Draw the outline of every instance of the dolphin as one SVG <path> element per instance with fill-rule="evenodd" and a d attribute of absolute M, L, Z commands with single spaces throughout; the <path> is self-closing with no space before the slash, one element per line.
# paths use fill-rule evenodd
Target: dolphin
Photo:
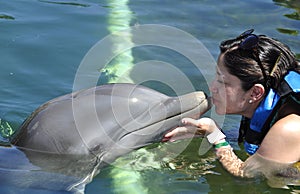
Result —
<path fill-rule="evenodd" d="M 171 129 L 180 126 L 180 122 L 183 117 L 187 117 L 198 118 L 210 108 L 211 104 L 210 100 L 203 91 L 199 91 L 193 92 L 179 96 L 168 96 L 157 91 L 141 85 L 133 84 L 118 83 L 98 86 L 92 88 L 74 92 L 51 100 L 42 105 L 33 112 L 23 123 L 20 127 L 17 133 L 11 140 L 12 145 L 26 155 L 30 164 L 38 167 L 39 171 L 51 172 L 51 176 L 56 173 L 77 178 L 71 180 L 72 184 L 68 186 L 67 190 L 71 190 L 79 186 L 84 185 L 92 180 L 102 167 L 112 163 L 115 159 L 131 151 L 156 142 L 161 142 L 164 134 Z"/>

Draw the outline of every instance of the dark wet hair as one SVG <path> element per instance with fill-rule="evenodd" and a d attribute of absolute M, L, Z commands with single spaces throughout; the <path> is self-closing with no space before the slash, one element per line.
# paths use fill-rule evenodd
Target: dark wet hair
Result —
<path fill-rule="evenodd" d="M 220 47 L 221 54 L 223 54 L 223 62 L 229 73 L 239 78 L 242 83 L 242 87 L 245 91 L 250 89 L 254 84 L 259 83 L 264 85 L 267 89 L 270 88 L 277 89 L 281 81 L 286 74 L 291 70 L 295 71 L 300 72 L 300 64 L 297 60 L 295 56 L 291 51 L 288 46 L 282 43 L 275 39 L 269 37 L 265 35 L 258 35 L 252 34 L 253 30 L 248 30 L 246 36 L 245 33 L 234 39 L 231 39 L 221 42 Z M 258 38 L 255 43 L 249 43 L 254 45 L 249 49 L 245 49 L 241 47 L 249 36 L 253 36 Z M 263 70 L 265 73 L 266 78 L 264 77 Z"/>

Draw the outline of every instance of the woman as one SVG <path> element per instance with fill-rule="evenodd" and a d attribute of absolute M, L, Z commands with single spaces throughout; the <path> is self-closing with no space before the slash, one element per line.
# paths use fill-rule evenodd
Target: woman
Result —
<path fill-rule="evenodd" d="M 242 120 L 240 129 L 239 140 L 244 142 L 244 146 L 246 150 L 251 156 L 244 162 L 236 156 L 220 129 L 212 119 L 208 118 L 201 118 L 197 120 L 186 118 L 182 120 L 184 126 L 175 129 L 165 135 L 165 140 L 172 140 L 179 139 L 189 134 L 200 134 L 205 135 L 210 143 L 214 145 L 218 159 L 227 170 L 234 175 L 242 177 L 252 177 L 259 173 L 267 174 L 272 167 L 272 174 L 292 177 L 298 181 L 300 177 L 299 169 L 296 164 L 300 161 L 300 76 L 300 64 L 288 47 L 276 40 L 264 35 L 257 35 L 253 34 L 253 30 L 248 30 L 236 38 L 224 41 L 220 45 L 220 53 L 217 64 L 216 77 L 210 87 L 213 103 L 218 114 L 237 114 L 242 115 Z"/>

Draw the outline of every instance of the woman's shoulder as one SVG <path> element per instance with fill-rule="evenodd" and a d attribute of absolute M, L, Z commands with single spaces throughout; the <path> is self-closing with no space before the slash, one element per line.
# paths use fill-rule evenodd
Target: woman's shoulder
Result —
<path fill-rule="evenodd" d="M 267 158 L 272 159 L 279 162 L 295 162 L 300 160 L 300 116 L 296 114 L 289 114 L 276 122 L 271 128 L 265 137 L 258 151 L 258 153 L 262 155 Z"/>
<path fill-rule="evenodd" d="M 271 141 L 276 140 L 277 143 L 288 144 L 298 144 L 300 147 L 300 116 L 296 114 L 290 114 L 286 116 L 277 121 L 271 128 L 267 134 L 265 138 L 267 140 L 269 139 Z"/>
<path fill-rule="evenodd" d="M 290 114 L 286 116 L 277 121 L 271 128 L 269 132 L 271 133 L 275 133 L 275 135 L 279 135 L 283 137 L 290 137 L 299 138 L 300 140 L 300 115 L 294 114 Z"/>

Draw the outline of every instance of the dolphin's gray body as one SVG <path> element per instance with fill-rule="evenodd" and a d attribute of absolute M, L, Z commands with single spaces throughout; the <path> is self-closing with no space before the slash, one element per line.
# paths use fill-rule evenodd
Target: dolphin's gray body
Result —
<path fill-rule="evenodd" d="M 170 97 L 156 91 L 140 85 L 130 84 L 109 84 L 73 93 L 56 98 L 46 103 L 39 108 L 23 123 L 17 136 L 12 139 L 11 144 L 24 152 L 31 163 L 45 171 L 53 173 L 59 173 L 68 176 L 79 177 L 80 182 L 88 182 L 91 178 L 103 164 L 109 163 L 113 162 L 116 158 L 130 151 L 155 142 L 160 142 L 167 131 L 179 125 L 180 121 L 183 117 L 191 117 L 196 118 L 205 112 L 210 108 L 210 103 L 203 92 L 195 92 L 176 97 Z"/>

